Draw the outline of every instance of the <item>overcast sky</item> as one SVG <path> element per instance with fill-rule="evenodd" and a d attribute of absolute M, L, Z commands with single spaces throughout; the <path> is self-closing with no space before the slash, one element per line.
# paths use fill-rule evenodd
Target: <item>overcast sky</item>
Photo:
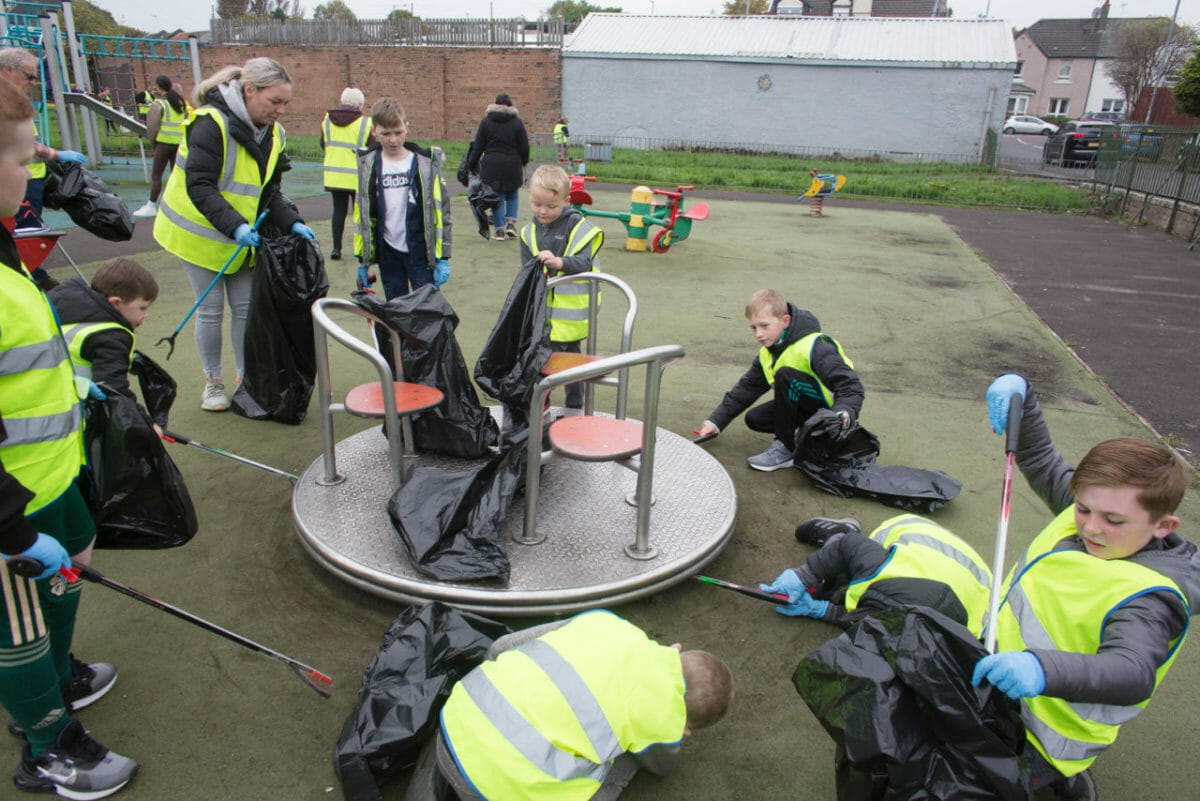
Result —
<path fill-rule="evenodd" d="M 417 16 L 436 17 L 484 17 L 488 16 L 536 18 L 554 0 L 414 0 L 394 3 L 387 0 L 344 0 L 360 18 L 382 18 L 394 8 L 410 8 Z M 1100 0 L 949 0 L 955 18 L 972 18 L 984 15 L 1005 20 L 1017 28 L 1026 27 L 1043 18 L 1086 18 L 1100 4 Z M 164 29 L 206 30 L 213 8 L 201 0 L 164 7 L 161 0 L 92 0 L 95 4 L 110 11 L 119 22 L 148 31 Z M 719 0 L 590 0 L 594 6 L 620 6 L 626 13 L 657 14 L 699 14 L 716 13 L 724 4 Z M 1110 16 L 1172 16 L 1178 0 L 1111 0 Z M 1200 22 L 1200 0 L 1179 0 L 1179 22 L 1195 25 Z M 301 0 L 301 4 L 308 16 L 321 0 Z"/>

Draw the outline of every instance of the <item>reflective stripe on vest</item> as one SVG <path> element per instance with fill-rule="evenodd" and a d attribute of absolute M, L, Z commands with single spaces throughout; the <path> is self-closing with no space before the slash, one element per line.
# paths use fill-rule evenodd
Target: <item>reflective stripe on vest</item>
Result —
<path fill-rule="evenodd" d="M 1057 516 L 1036 538 L 1009 573 L 997 623 L 997 650 L 1051 649 L 1084 654 L 1096 653 L 1103 639 L 1103 628 L 1112 613 L 1133 599 L 1152 592 L 1176 593 L 1187 610 L 1187 599 L 1173 579 L 1128 559 L 1102 560 L 1074 547 L 1055 549 L 1062 540 L 1076 533 L 1073 504 Z M 1074 702 L 1043 696 L 1022 700 L 1022 716 L 1031 742 L 1055 768 L 1068 777 L 1082 771 L 1116 739 L 1120 725 L 1139 715 L 1149 699 L 1129 706 Z M 1185 628 L 1156 672 L 1155 690 L 1169 669 L 1187 632 Z"/>
<path fill-rule="evenodd" d="M 430 158 L 414 152 L 421 193 L 426 254 L 431 264 L 438 259 L 449 258 L 450 246 L 445 239 L 446 220 L 443 209 L 445 194 L 445 186 L 441 171 L 444 155 L 440 147 L 430 147 Z M 369 188 L 378 151 L 373 149 L 355 157 L 358 171 L 355 200 L 353 210 L 353 251 L 360 263 L 367 264 L 377 263 L 378 257 L 375 250 L 376 238 L 373 231 L 380 224 L 374 217 L 378 199 L 378 187 L 373 198 Z"/>
<path fill-rule="evenodd" d="M 0 458 L 6 470 L 35 495 L 26 505 L 25 514 L 30 515 L 57 499 L 75 479 L 85 460 L 81 430 L 81 409 L 68 353 L 49 302 L 23 269 L 19 272 L 0 264 L 0 297 L 4 298 L 0 321 L 0 414 L 3 418 L 6 437 L 0 444 Z"/>
<path fill-rule="evenodd" d="M 219 270 L 239 248 L 236 242 L 215 229 L 195 206 L 186 190 L 188 145 L 185 137 L 179 148 L 174 169 L 162 194 L 153 230 L 156 241 L 166 250 L 184 260 L 214 271 Z M 262 188 L 274 172 L 285 138 L 282 127 L 277 123 L 272 127 L 272 143 L 265 172 L 261 173 L 255 159 L 229 135 L 225 118 L 220 112 L 210 107 L 203 107 L 184 125 L 187 129 L 200 117 L 209 117 L 217 124 L 221 133 L 224 156 L 217 184 L 220 195 L 250 224 L 256 219 Z M 231 264 L 227 272 L 235 273 L 242 267 L 241 263 Z"/>
<path fill-rule="evenodd" d="M 46 176 L 47 170 L 45 162 L 40 160 L 30 161 L 28 166 L 31 180 L 42 179 Z M 34 120 L 34 134 L 36 140 L 40 135 L 37 127 L 36 118 Z"/>
<path fill-rule="evenodd" d="M 790 344 L 777 358 L 773 358 L 769 349 L 765 347 L 760 349 L 759 362 L 768 384 L 773 386 L 775 372 L 782 367 L 790 367 L 813 378 L 821 393 L 823 401 L 828 408 L 833 402 L 833 394 L 815 374 L 811 365 L 811 353 L 818 339 L 822 338 L 832 343 L 848 367 L 853 368 L 853 363 L 845 354 L 840 343 L 831 337 L 820 332 L 813 332 Z"/>
<path fill-rule="evenodd" d="M 567 127 L 564 123 L 559 123 L 554 126 L 553 133 L 553 139 L 556 144 L 566 144 L 568 141 L 568 137 L 566 133 Z"/>
<path fill-rule="evenodd" d="M 93 375 L 92 362 L 83 356 L 82 349 L 90 335 L 106 330 L 117 330 L 128 331 L 128 328 L 114 321 L 90 323 L 81 323 L 70 326 L 62 331 L 74 366 L 74 374 L 91 379 Z M 131 347 L 129 356 L 130 364 L 132 364 L 133 352 Z"/>
<path fill-rule="evenodd" d="M 867 588 L 877 581 L 890 578 L 923 578 L 944 583 L 953 591 L 967 612 L 968 629 L 977 636 L 982 632 L 988 608 L 991 580 L 991 573 L 985 562 L 970 545 L 948 530 L 925 518 L 911 515 L 901 515 L 882 522 L 871 535 L 871 539 L 890 550 L 887 559 L 871 576 L 851 582 L 846 591 L 845 607 L 853 612 Z"/>
<path fill-rule="evenodd" d="M 566 282 L 549 289 L 547 301 L 550 313 L 551 332 L 550 339 L 556 342 L 572 342 L 587 338 L 589 331 L 588 321 L 590 288 L 590 281 L 583 280 Z M 603 243 L 603 231 L 585 219 L 581 219 L 572 229 L 568 237 L 562 256 L 575 256 L 589 246 L 593 259 Z M 536 236 L 536 224 L 531 222 L 521 230 L 521 239 L 534 255 L 539 252 Z M 596 302 L 599 307 L 601 293 L 597 291 Z M 597 269 L 593 261 L 592 272 Z"/>
<path fill-rule="evenodd" d="M 326 188 L 355 191 L 357 187 L 357 151 L 365 147 L 366 141 L 371 130 L 371 121 L 363 115 L 348 126 L 333 125 L 327 113 L 322 123 L 325 145 L 323 182 Z"/>
<path fill-rule="evenodd" d="M 176 112 L 165 98 L 159 98 L 154 101 L 162 107 L 162 113 L 159 130 L 156 136 L 156 142 L 166 144 L 180 144 L 183 139 L 183 126 L 187 111 L 181 112 Z"/>

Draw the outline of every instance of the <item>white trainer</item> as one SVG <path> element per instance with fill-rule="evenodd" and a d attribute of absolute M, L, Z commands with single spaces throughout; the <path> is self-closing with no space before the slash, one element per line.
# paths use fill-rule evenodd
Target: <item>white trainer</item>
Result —
<path fill-rule="evenodd" d="M 135 218 L 151 218 L 155 217 L 157 213 L 158 205 L 156 202 L 148 201 L 141 207 L 132 213 Z"/>

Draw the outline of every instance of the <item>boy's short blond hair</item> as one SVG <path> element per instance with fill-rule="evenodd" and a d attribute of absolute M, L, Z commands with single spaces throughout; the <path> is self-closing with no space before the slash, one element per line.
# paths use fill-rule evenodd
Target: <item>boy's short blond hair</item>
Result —
<path fill-rule="evenodd" d="M 105 261 L 96 272 L 91 283 L 92 289 L 107 297 L 116 297 L 125 302 L 137 300 L 155 301 L 159 293 L 159 287 L 153 275 L 139 263 L 129 258 L 117 257 Z"/>
<path fill-rule="evenodd" d="M 788 304 L 783 295 L 772 289 L 763 289 L 755 292 L 745 307 L 745 315 L 747 319 L 758 313 L 767 312 L 780 319 L 788 313 Z"/>
<path fill-rule="evenodd" d="M 680 653 L 681 665 L 686 687 L 685 700 L 688 727 L 693 730 L 708 727 L 719 721 L 725 714 L 734 696 L 733 674 L 724 661 L 707 651 L 690 650 Z"/>
<path fill-rule="evenodd" d="M 553 193 L 560 198 L 566 198 L 570 192 L 570 177 L 560 166 L 548 164 L 543 164 L 536 168 L 530 179 L 531 185 L 536 185 Z"/>
<path fill-rule="evenodd" d="M 377 128 L 396 128 L 407 122 L 405 110 L 399 100 L 394 97 L 380 97 L 372 106 L 371 113 L 373 125 Z"/>
<path fill-rule="evenodd" d="M 1077 496 L 1083 490 L 1090 487 L 1118 488 L 1133 487 L 1138 489 L 1138 503 L 1155 522 L 1174 512 L 1181 502 L 1190 480 L 1190 468 L 1178 453 L 1167 447 L 1136 438 L 1127 437 L 1106 440 L 1093 447 L 1078 464 L 1069 483 L 1070 490 Z"/>

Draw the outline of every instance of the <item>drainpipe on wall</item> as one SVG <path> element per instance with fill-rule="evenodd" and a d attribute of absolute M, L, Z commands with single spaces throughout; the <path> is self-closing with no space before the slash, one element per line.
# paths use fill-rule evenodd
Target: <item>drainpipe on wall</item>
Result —
<path fill-rule="evenodd" d="M 982 115 L 982 123 L 980 135 L 980 142 L 977 155 L 977 162 L 982 163 L 985 156 L 988 137 L 989 126 L 997 90 L 996 84 L 992 84 L 989 88 L 987 100 Z"/>

